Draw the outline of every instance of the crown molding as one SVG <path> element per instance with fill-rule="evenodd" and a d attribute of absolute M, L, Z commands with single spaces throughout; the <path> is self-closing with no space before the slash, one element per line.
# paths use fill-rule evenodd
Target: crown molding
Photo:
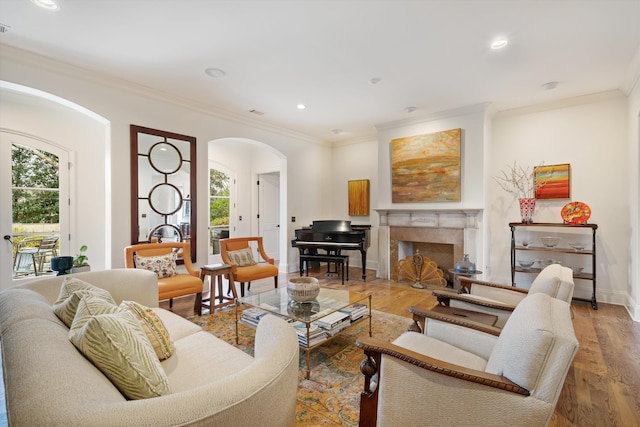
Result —
<path fill-rule="evenodd" d="M 626 97 L 626 95 L 619 89 L 571 97 L 549 102 L 530 105 L 528 106 L 502 110 L 495 113 L 494 118 L 499 118 L 525 114 L 534 113 L 570 107 L 597 102 Z"/>
<path fill-rule="evenodd" d="M 406 119 L 378 124 L 374 126 L 378 131 L 382 130 L 386 130 L 418 124 L 421 124 L 430 121 L 444 119 L 459 116 L 481 113 L 486 114 L 491 103 L 479 103 L 481 104 L 476 104 L 453 109 L 427 114 L 416 116 L 410 119 Z"/>
<path fill-rule="evenodd" d="M 111 76 L 100 72 L 63 62 L 50 57 L 16 48 L 12 46 L 0 43 L 0 57 L 9 59 L 18 63 L 44 69 L 48 72 L 55 73 L 107 87 L 120 90 L 196 112 L 261 130 L 319 145 L 331 146 L 331 142 L 324 140 L 283 127 L 263 122 L 251 117 L 247 117 L 210 105 L 197 102 L 129 81 Z"/>

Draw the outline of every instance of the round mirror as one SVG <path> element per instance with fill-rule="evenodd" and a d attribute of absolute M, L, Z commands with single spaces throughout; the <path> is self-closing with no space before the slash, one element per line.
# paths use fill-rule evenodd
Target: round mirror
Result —
<path fill-rule="evenodd" d="M 158 243 L 175 241 L 179 242 L 183 240 L 183 237 L 180 229 L 175 226 L 171 224 L 161 224 L 163 225 L 156 226 L 151 232 L 149 236 L 149 240 L 153 239 L 157 239 Z"/>
<path fill-rule="evenodd" d="M 149 151 L 149 162 L 154 169 L 164 174 L 172 174 L 180 170 L 182 163 L 182 156 L 179 150 L 173 145 L 166 142 L 158 142 L 151 147 Z"/>
<path fill-rule="evenodd" d="M 172 184 L 162 183 L 153 187 L 149 194 L 149 204 L 154 211 L 162 215 L 171 215 L 178 211 L 182 205 L 182 195 L 179 189 Z"/>

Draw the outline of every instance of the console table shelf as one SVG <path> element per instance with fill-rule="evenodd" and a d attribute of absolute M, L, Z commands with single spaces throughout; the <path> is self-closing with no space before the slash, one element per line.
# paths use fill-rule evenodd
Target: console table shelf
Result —
<path fill-rule="evenodd" d="M 596 291 L 596 236 L 597 224 L 583 224 L 577 225 L 561 223 L 523 223 L 513 222 L 508 225 L 511 230 L 511 276 L 512 286 L 516 285 L 516 273 L 529 274 L 537 274 L 544 268 L 531 267 L 527 268 L 523 267 L 517 262 L 516 255 L 520 253 L 528 253 L 532 255 L 539 253 L 558 254 L 572 258 L 576 256 L 587 256 L 591 258 L 591 272 L 573 272 L 574 279 L 592 281 L 592 298 L 583 298 L 573 297 L 574 300 L 590 302 L 593 309 L 597 310 Z M 535 243 L 533 238 L 528 236 L 522 237 L 521 233 L 530 232 L 537 237 L 548 236 L 559 237 L 560 241 L 557 246 L 549 247 Z M 590 232 L 591 248 L 587 250 L 588 246 L 585 242 L 585 248 L 578 250 L 566 246 L 566 238 L 569 236 L 583 242 L 587 232 Z"/>

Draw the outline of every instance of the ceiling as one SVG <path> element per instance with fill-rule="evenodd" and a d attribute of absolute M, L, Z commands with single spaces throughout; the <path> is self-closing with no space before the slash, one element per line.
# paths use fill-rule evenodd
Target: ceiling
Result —
<path fill-rule="evenodd" d="M 225 114 L 304 134 L 311 138 L 331 142 L 349 141 L 375 137 L 375 126 L 480 104 L 489 104 L 498 111 L 618 89 L 628 92 L 638 77 L 637 65 L 640 59 L 640 0 L 501 0 L 495 1 L 473 0 L 283 0 L 57 0 L 61 9 L 54 12 L 43 10 L 29 0 L 0 0 L 0 21 L 9 31 L 0 34 L 0 43 L 39 54 L 170 95 Z M 502 36 L 510 41 L 502 50 L 492 50 L 489 43 Z M 225 77 L 213 78 L 204 73 L 207 68 L 223 69 Z M 542 85 L 557 81 L 557 88 L 546 91 Z M 300 103 L 307 105 L 303 111 L 295 107 Z"/>

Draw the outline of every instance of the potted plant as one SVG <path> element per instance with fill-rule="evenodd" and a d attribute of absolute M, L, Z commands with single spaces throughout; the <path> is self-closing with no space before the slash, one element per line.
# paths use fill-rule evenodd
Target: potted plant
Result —
<path fill-rule="evenodd" d="M 86 271 L 90 271 L 90 266 L 88 263 L 88 257 L 84 254 L 88 248 L 86 245 L 82 245 L 79 249 L 78 253 L 73 261 L 72 273 L 74 273 Z"/>
<path fill-rule="evenodd" d="M 513 165 L 506 171 L 501 171 L 502 175 L 494 178 L 494 179 L 504 191 L 514 195 L 518 198 L 521 213 L 522 223 L 533 223 L 532 217 L 535 210 L 535 206 L 536 200 L 535 196 L 537 188 L 541 187 L 545 182 L 537 182 L 534 178 L 534 169 L 529 167 L 525 168 L 519 165 L 514 161 Z"/>

